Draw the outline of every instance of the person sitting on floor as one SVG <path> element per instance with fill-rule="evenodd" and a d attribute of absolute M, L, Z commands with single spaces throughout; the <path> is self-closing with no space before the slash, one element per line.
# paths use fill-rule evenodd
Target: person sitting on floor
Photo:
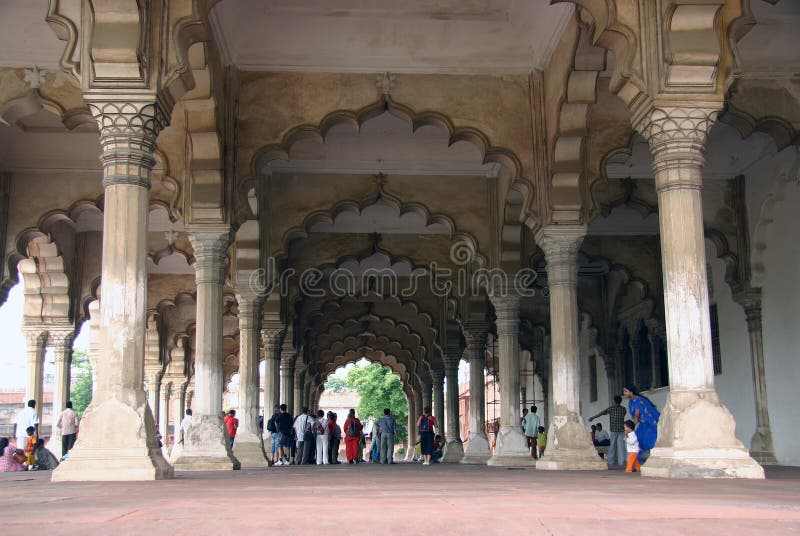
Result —
<path fill-rule="evenodd" d="M 35 451 L 35 462 L 37 467 L 41 470 L 54 470 L 60 463 L 53 453 L 46 448 L 43 439 L 39 439 Z"/>
<path fill-rule="evenodd" d="M 26 470 L 25 466 L 22 462 L 25 458 L 24 452 L 11 446 L 8 438 L 0 438 L 0 472 L 17 472 Z"/>
<path fill-rule="evenodd" d="M 431 463 L 439 463 L 439 461 L 443 455 L 444 442 L 441 435 L 436 435 L 434 439 L 433 446 L 433 450 L 431 454 Z"/>

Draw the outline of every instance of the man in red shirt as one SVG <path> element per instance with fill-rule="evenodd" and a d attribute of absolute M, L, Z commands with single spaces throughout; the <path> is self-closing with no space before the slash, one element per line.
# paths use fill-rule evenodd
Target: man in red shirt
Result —
<path fill-rule="evenodd" d="M 230 443 L 230 447 L 233 448 L 234 439 L 238 428 L 239 420 L 235 416 L 236 412 L 232 408 L 225 417 L 224 420 Z"/>

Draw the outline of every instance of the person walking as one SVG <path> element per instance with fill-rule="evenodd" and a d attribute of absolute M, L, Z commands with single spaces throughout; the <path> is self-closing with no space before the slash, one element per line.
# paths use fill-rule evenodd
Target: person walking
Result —
<path fill-rule="evenodd" d="M 395 419 L 391 416 L 391 412 L 389 408 L 385 408 L 383 417 L 378 421 L 377 425 L 380 431 L 380 449 L 379 462 L 386 464 L 394 464 L 393 456 L 394 454 L 394 448 L 397 432 L 397 425 Z"/>
<path fill-rule="evenodd" d="M 660 413 L 652 402 L 646 396 L 642 395 L 634 385 L 630 384 L 623 388 L 623 396 L 629 399 L 628 411 L 632 416 L 632 420 L 636 426 L 636 436 L 638 440 L 639 453 L 638 458 L 639 463 L 643 465 L 649 456 L 651 450 L 656 444 L 658 431 L 657 427 L 660 416 Z"/>
<path fill-rule="evenodd" d="M 346 456 L 349 464 L 357 463 L 359 446 L 361 438 L 363 426 L 360 420 L 355 415 L 355 409 L 350 408 L 344 427 L 346 451 Z"/>
<path fill-rule="evenodd" d="M 296 453 L 294 461 L 295 465 L 307 464 L 308 462 L 311 450 L 311 444 L 314 440 L 312 425 L 314 419 L 309 413 L 309 407 L 303 407 L 302 413 L 297 416 L 294 422 L 294 427 L 297 444 L 296 445 Z"/>
<path fill-rule="evenodd" d="M 436 418 L 432 416 L 430 407 L 425 407 L 422 412 L 417 421 L 417 426 L 419 434 L 421 447 L 421 451 L 424 460 L 423 465 L 429 466 L 434 449 L 434 432 L 436 424 Z"/>
<path fill-rule="evenodd" d="M 625 430 L 625 436 L 627 455 L 626 472 L 640 472 L 641 467 L 638 459 L 640 451 L 640 444 L 635 430 L 637 425 L 631 419 L 624 422 Z"/>
<path fill-rule="evenodd" d="M 34 427 L 34 435 L 39 436 L 39 428 L 40 418 L 39 414 L 36 410 L 36 401 L 32 399 L 27 402 L 27 406 L 22 409 L 17 415 L 15 421 L 15 426 L 16 448 L 24 450 L 28 440 L 27 427 Z"/>
<path fill-rule="evenodd" d="M 589 418 L 589 423 L 600 416 L 609 415 L 609 449 L 607 458 L 607 462 L 610 468 L 615 467 L 624 467 L 626 464 L 626 451 L 624 433 L 624 423 L 627 410 L 621 405 L 622 401 L 622 397 L 617 394 L 614 398 L 614 404 L 595 415 Z"/>
<path fill-rule="evenodd" d="M 192 423 L 192 409 L 185 409 L 185 415 L 180 424 L 180 430 L 181 436 L 180 440 L 183 444 L 185 442 L 185 438 L 189 428 Z"/>
<path fill-rule="evenodd" d="M 339 464 L 338 458 L 342 431 L 337 422 L 338 417 L 336 413 L 329 411 L 328 414 L 328 427 L 330 436 L 329 445 L 329 460 L 331 464 Z"/>
<path fill-rule="evenodd" d="M 276 430 L 278 459 L 275 461 L 275 465 L 290 465 L 290 447 L 292 436 L 293 420 L 291 414 L 288 413 L 288 408 L 286 404 L 279 404 L 278 411 L 274 418 L 274 425 Z"/>
<path fill-rule="evenodd" d="M 316 457 L 316 464 L 329 464 L 328 453 L 328 445 L 330 437 L 328 427 L 328 421 L 323 410 L 318 410 L 317 414 Z"/>
<path fill-rule="evenodd" d="M 536 437 L 538 434 L 538 428 L 540 425 L 540 420 L 537 414 L 537 406 L 533 405 L 530 409 L 530 412 L 524 417 L 523 422 L 524 434 L 526 438 L 527 445 L 530 450 L 532 458 L 536 458 L 537 454 Z"/>
<path fill-rule="evenodd" d="M 77 413 L 73 410 L 73 405 L 71 401 L 67 401 L 65 410 L 59 415 L 56 426 L 62 432 L 62 460 L 67 458 L 69 450 L 73 448 L 77 436 L 79 425 L 79 419 Z"/>
<path fill-rule="evenodd" d="M 239 422 L 238 418 L 235 417 L 236 411 L 232 409 L 228 413 L 224 418 L 224 422 L 227 433 L 229 440 L 229 445 L 231 449 L 234 443 L 235 436 L 238 428 Z"/>

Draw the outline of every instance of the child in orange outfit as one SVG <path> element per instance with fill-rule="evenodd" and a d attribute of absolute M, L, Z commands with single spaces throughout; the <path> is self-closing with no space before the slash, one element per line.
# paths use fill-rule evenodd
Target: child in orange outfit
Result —
<path fill-rule="evenodd" d="M 35 435 L 35 429 L 32 425 L 25 430 L 28 436 L 24 451 L 26 455 L 26 463 L 29 469 L 35 465 L 35 453 L 38 442 L 38 439 Z"/>
<path fill-rule="evenodd" d="M 638 439 L 635 432 L 635 423 L 631 420 L 626 420 L 624 424 L 626 446 L 627 448 L 627 461 L 626 472 L 640 472 L 641 467 L 638 458 L 639 451 L 640 451 Z"/>

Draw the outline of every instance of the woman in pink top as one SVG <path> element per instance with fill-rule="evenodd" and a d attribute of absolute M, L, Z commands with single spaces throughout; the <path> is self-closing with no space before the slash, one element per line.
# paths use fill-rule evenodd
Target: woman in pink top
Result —
<path fill-rule="evenodd" d="M 12 472 L 23 471 L 25 470 L 25 466 L 15 460 L 14 456 L 15 452 L 15 449 L 9 445 L 9 440 L 6 438 L 0 438 L 0 451 L 2 454 L 0 457 L 0 472 Z"/>

